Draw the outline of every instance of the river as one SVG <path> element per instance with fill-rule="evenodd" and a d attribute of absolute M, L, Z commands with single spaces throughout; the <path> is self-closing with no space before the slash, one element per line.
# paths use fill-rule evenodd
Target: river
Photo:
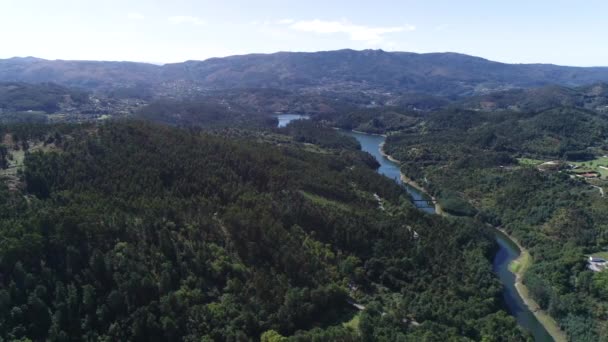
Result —
<path fill-rule="evenodd" d="M 495 233 L 496 241 L 499 247 L 493 261 L 493 270 L 497 275 L 503 285 L 503 297 L 509 313 L 515 317 L 519 325 L 531 333 L 536 341 L 553 341 L 553 339 L 525 304 L 515 288 L 515 276 L 509 269 L 509 264 L 519 256 L 520 252 L 518 247 L 507 237 L 500 233 Z M 428 213 L 435 213 L 434 205 L 430 202 L 427 195 L 401 181 L 399 165 L 382 155 L 380 149 L 385 140 L 384 136 L 348 131 L 340 131 L 345 134 L 356 138 L 359 142 L 363 151 L 367 152 L 374 156 L 380 165 L 378 172 L 404 185 L 406 190 L 411 196 L 416 207 Z M 309 117 L 289 114 L 289 119 L 283 115 L 279 115 L 279 127 L 286 126 L 291 120 L 305 119 Z"/>
<path fill-rule="evenodd" d="M 519 295 L 515 286 L 516 277 L 509 269 L 509 264 L 520 255 L 520 251 L 516 244 L 503 234 L 497 231 L 496 236 L 496 240 L 500 247 L 493 261 L 493 270 L 498 276 L 503 286 L 503 297 L 509 311 L 516 319 L 518 323 L 527 330 L 531 332 L 536 341 L 553 341 L 553 339 L 543 326 L 525 304 L 523 300 Z"/>
<path fill-rule="evenodd" d="M 342 133 L 356 138 L 360 144 L 363 151 L 367 152 L 374 156 L 380 165 L 378 172 L 392 179 L 399 184 L 404 185 L 406 190 L 412 198 L 414 205 L 421 210 L 430 213 L 435 213 L 435 207 L 428 195 L 409 185 L 402 182 L 401 177 L 400 166 L 396 163 L 391 161 L 380 152 L 380 148 L 385 140 L 385 136 L 367 134 L 363 133 L 341 130 Z"/>

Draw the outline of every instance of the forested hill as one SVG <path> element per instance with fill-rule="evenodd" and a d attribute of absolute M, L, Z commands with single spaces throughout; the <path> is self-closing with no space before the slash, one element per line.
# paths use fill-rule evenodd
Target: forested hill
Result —
<path fill-rule="evenodd" d="M 340 50 L 334 51 L 307 53 L 281 52 L 272 54 L 256 54 L 170 64 L 162 66 L 142 63 L 45 60 L 36 58 L 16 58 L 0 60 L 0 81 L 51 82 L 94 90 L 106 90 L 116 88 L 127 88 L 134 92 L 148 93 L 152 90 L 158 93 L 174 94 L 198 89 L 271 88 L 293 90 L 351 92 L 355 91 L 390 92 L 416 92 L 437 95 L 457 96 L 479 94 L 516 87 L 532 87 L 550 84 L 575 86 L 608 80 L 608 68 L 585 68 L 538 64 L 507 64 L 490 61 L 482 58 L 453 53 L 435 53 L 421 54 L 402 52 L 387 52 L 380 50 Z"/>
<path fill-rule="evenodd" d="M 207 134 L 135 122 L 119 122 L 102 125 L 25 126 L 3 127 L 2 167 L 17 162 L 26 151 L 21 178 L 6 185 L 8 170 L 0 170 L 0 203 L 0 337 L 4 340 L 24 339 L 58 341 L 93 340 L 130 341 L 215 341 L 280 340 L 281 334 L 295 341 L 491 340 L 496 341 L 524 341 L 514 319 L 501 310 L 501 289 L 488 260 L 495 253 L 491 235 L 477 224 L 447 221 L 415 211 L 398 185 L 376 174 L 364 153 L 341 149 L 353 145 L 353 140 L 340 141 L 332 130 L 316 130 L 316 140 L 306 140 L 306 126 L 260 135 L 231 133 Z M 366 305 L 361 314 L 350 303 Z M 322 145 L 312 149 L 310 142 L 318 141 Z"/>
<path fill-rule="evenodd" d="M 601 95 L 602 86 L 593 86 L 595 96 L 578 96 L 583 90 L 542 88 L 537 94 L 557 92 L 564 94 L 564 98 L 546 98 L 522 97 L 520 104 L 528 104 L 534 111 L 504 110 L 487 111 L 456 109 L 447 109 L 430 114 L 421 119 L 418 125 L 388 136 L 385 146 L 387 153 L 402 161 L 402 172 L 425 186 L 437 199 L 444 211 L 457 216 L 474 216 L 494 226 L 503 228 L 529 250 L 531 258 L 513 264 L 512 269 L 519 272 L 530 297 L 555 320 L 571 341 L 589 342 L 608 341 L 608 326 L 605 321 L 608 304 L 608 271 L 594 272 L 587 263 L 590 255 L 605 257 L 608 246 L 608 228 L 606 224 L 608 209 L 605 190 L 608 186 L 606 167 L 608 120 L 605 114 L 584 108 L 584 103 L 594 103 Z M 558 103 L 568 99 L 580 99 L 574 106 L 560 106 L 547 109 L 543 104 Z"/>
<path fill-rule="evenodd" d="M 143 63 L 123 62 L 72 61 L 56 60 L 47 60 L 32 57 L 14 58 L 0 60 L 0 82 L 22 82 L 33 83 L 52 82 L 68 86 L 100 90 L 118 87 L 131 86 L 138 84 L 148 84 L 158 81 L 158 66 Z"/>
<path fill-rule="evenodd" d="M 49 113 L 53 113 L 61 109 L 62 106 L 73 104 L 82 104 L 89 101 L 88 94 L 82 91 L 71 89 L 50 83 L 42 84 L 36 84 L 16 83 L 0 83 L 0 113 L 5 112 L 34 111 L 40 111 Z"/>
<path fill-rule="evenodd" d="M 598 83 L 579 87 L 568 87 L 553 85 L 527 89 L 516 89 L 479 96 L 470 97 L 453 104 L 454 107 L 463 107 L 469 109 L 490 111 L 503 110 L 507 110 L 521 112 L 537 112 L 558 107 L 577 107 L 606 113 L 608 110 L 608 83 Z"/>

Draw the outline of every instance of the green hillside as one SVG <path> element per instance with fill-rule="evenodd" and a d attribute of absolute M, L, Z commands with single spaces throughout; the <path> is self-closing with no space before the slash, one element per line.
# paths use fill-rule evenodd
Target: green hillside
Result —
<path fill-rule="evenodd" d="M 482 340 L 511 341 L 524 339 L 513 318 L 501 310 L 501 289 L 489 262 L 495 248 L 491 234 L 478 225 L 466 222 L 450 222 L 415 210 L 400 187 L 382 177 L 354 154 L 327 146 L 324 153 L 306 152 L 300 142 L 275 146 L 254 135 L 228 138 L 223 134 L 207 134 L 135 122 L 99 125 L 3 128 L 3 135 L 16 133 L 31 144 L 51 143 L 55 148 L 26 153 L 21 187 L 0 186 L 0 334 L 4 340 L 122 340 L 145 341 L 178 340 L 192 341 L 209 340 L 243 341 L 282 335 L 298 341 L 325 340 Z M 358 319 L 351 321 L 356 312 L 352 301 L 367 307 Z M 374 192 L 385 200 L 386 212 L 377 208 Z"/>

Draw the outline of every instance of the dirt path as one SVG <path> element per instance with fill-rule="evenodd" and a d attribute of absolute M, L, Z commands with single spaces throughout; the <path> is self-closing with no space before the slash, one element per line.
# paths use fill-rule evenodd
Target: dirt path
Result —
<path fill-rule="evenodd" d="M 593 187 L 599 190 L 601 197 L 605 197 L 605 194 L 603 188 L 595 185 L 590 185 Z"/>

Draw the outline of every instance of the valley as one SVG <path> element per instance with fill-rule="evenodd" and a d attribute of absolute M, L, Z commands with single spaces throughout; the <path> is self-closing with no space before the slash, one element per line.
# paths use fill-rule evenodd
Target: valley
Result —
<path fill-rule="evenodd" d="M 505 233 L 499 232 L 495 234 L 498 247 L 493 262 L 493 271 L 497 273 L 504 287 L 503 296 L 510 313 L 515 317 L 520 325 L 533 334 L 535 341 L 566 341 L 565 335 L 559 329 L 554 321 L 541 312 L 544 320 L 542 324 L 537 317 L 538 306 L 530 304 L 531 299 L 527 295 L 528 290 L 523 286 L 522 290 L 521 278 L 525 269 L 521 270 L 521 274 L 511 268 L 519 261 L 520 254 L 524 253 Z M 372 135 L 360 132 L 344 131 L 340 133 L 355 137 L 360 144 L 362 150 L 372 155 L 379 162 L 380 166 L 377 171 L 381 174 L 404 186 L 411 198 L 412 203 L 420 210 L 432 214 L 438 214 L 442 212 L 441 207 L 433 203 L 429 196 L 419 188 L 402 181 L 406 176 L 401 173 L 399 162 L 382 152 L 386 137 L 378 135 Z M 285 114 L 278 116 L 279 122 L 278 127 L 284 127 L 294 120 L 309 119 L 299 115 Z M 525 255 L 530 258 L 529 253 L 525 251 Z M 551 329 L 551 334 L 547 333 L 547 329 Z M 521 298 L 525 293 L 526 299 Z"/>
<path fill-rule="evenodd" d="M 500 234 L 496 234 L 496 238 L 499 248 L 494 258 L 493 265 L 494 272 L 498 274 L 504 288 L 503 293 L 505 301 L 510 313 L 515 316 L 519 324 L 532 333 L 536 341 L 549 341 L 555 339 L 547 333 L 546 329 L 537 319 L 530 310 L 532 309 L 524 302 L 520 296 L 520 292 L 516 289 L 516 281 L 510 268 L 512 264 L 520 255 L 520 250 L 507 237 Z M 369 143 L 369 136 L 361 133 L 352 134 L 357 138 L 362 145 L 362 150 L 374 155 L 381 164 L 378 172 L 390 178 L 395 176 L 394 170 L 396 165 L 400 177 L 394 178 L 396 182 L 401 183 L 402 176 L 399 168 L 399 164 L 387 159 L 387 156 L 378 157 L 378 151 L 381 151 L 385 138 L 379 139 L 380 143 Z M 406 188 L 412 199 L 414 205 L 420 209 L 426 212 L 435 214 L 441 212 L 441 208 L 438 204 L 436 209 L 434 204 L 428 200 L 428 195 L 420 192 L 420 190 L 406 183 L 402 183 Z M 559 337 L 564 334 L 558 331 Z M 558 339 L 561 341 L 565 339 Z"/>
<path fill-rule="evenodd" d="M 608 145 L 604 68 L 574 68 L 545 65 L 509 65 L 458 54 L 415 54 L 344 50 L 318 53 L 241 56 L 161 66 L 132 63 L 23 60 L 0 61 L 0 208 L 0 310 L 0 335 L 3 339 L 64 340 L 194 340 L 389 341 L 400 340 L 527 341 L 603 341 L 607 333 L 606 271 L 588 269 L 588 256 L 602 256 L 608 245 L 605 198 Z M 449 65 L 440 78 L 435 72 L 439 62 Z M 39 68 L 52 70 L 40 77 Z M 500 227 L 507 236 L 488 227 Z"/>
<path fill-rule="evenodd" d="M 318 0 L 144 1 L 0 0 L 0 32 L 4 32 L 0 54 L 0 342 L 553 342 L 608 342 L 608 47 L 601 43 L 608 32 L 608 1 L 571 1 L 324 1 Z"/>

